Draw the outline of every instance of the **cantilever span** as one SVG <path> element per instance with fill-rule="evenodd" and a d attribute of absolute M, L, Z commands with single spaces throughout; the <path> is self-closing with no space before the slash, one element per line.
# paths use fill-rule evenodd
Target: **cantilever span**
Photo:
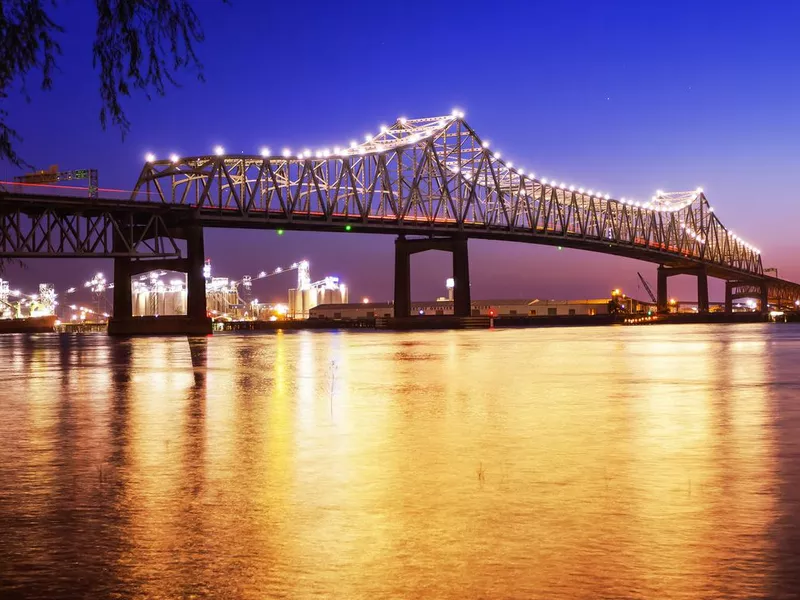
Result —
<path fill-rule="evenodd" d="M 272 153 L 265 149 L 262 155 L 207 155 L 146 162 L 136 185 L 132 198 L 198 208 L 205 223 L 222 225 L 247 219 L 249 226 L 264 226 L 338 230 L 344 222 L 363 231 L 432 235 L 463 234 L 467 236 L 569 246 L 683 267 L 703 265 L 722 277 L 762 275 L 763 268 L 759 251 L 726 229 L 701 190 L 658 194 L 645 203 L 619 199 L 526 174 L 489 147 L 458 113 L 442 117 L 398 120 L 362 142 L 314 151 Z"/>

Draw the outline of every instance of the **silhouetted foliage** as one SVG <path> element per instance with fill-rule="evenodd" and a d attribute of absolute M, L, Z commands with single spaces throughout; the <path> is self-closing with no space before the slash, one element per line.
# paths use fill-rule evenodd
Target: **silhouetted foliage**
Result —
<path fill-rule="evenodd" d="M 124 138 L 130 127 L 121 101 L 137 90 L 148 96 L 152 93 L 163 95 L 167 84 L 177 85 L 175 74 L 178 70 L 194 69 L 202 81 L 202 66 L 194 50 L 195 44 L 203 41 L 204 35 L 190 0 L 95 0 L 98 19 L 93 49 L 94 65 L 100 71 L 101 125 L 106 128 L 108 121 L 119 128 Z M 51 90 L 61 50 L 57 40 L 59 34 L 67 32 L 50 17 L 59 0 L 0 0 L 0 101 L 8 97 L 12 87 L 19 81 L 23 95 L 29 97 L 26 85 L 28 78 L 34 74 L 41 75 L 41 89 Z M 0 107 L 0 159 L 5 159 L 18 166 L 29 166 L 13 147 L 21 139 L 17 131 L 8 124 L 8 113 Z"/>

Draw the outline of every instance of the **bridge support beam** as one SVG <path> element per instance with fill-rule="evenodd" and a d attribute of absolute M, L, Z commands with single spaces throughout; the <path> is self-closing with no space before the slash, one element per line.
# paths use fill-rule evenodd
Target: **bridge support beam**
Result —
<path fill-rule="evenodd" d="M 411 308 L 410 281 L 410 258 L 412 254 L 432 250 L 451 252 L 453 256 L 454 302 L 454 317 L 467 317 L 471 315 L 471 304 L 469 274 L 468 245 L 467 239 L 463 237 L 433 238 L 422 238 L 408 239 L 403 235 L 399 235 L 395 242 L 395 274 L 394 297 L 394 318 L 410 317 Z"/>
<path fill-rule="evenodd" d="M 114 317 L 109 320 L 108 335 L 207 335 L 212 332 L 211 319 L 207 317 L 205 282 L 203 274 L 204 258 L 203 228 L 197 224 L 172 232 L 173 237 L 185 239 L 187 248 L 186 258 L 139 261 L 133 261 L 128 258 L 114 258 Z M 156 269 L 166 269 L 187 272 L 187 315 L 165 315 L 149 317 L 133 317 L 131 276 Z"/>
<path fill-rule="evenodd" d="M 658 267 L 657 290 L 657 310 L 660 314 L 669 312 L 668 290 L 668 278 L 672 276 L 685 274 L 697 276 L 697 302 L 698 312 L 704 313 L 709 311 L 708 276 L 706 270 L 702 267 L 666 267 L 662 265 Z"/>
<path fill-rule="evenodd" d="M 729 314 L 733 312 L 733 289 L 738 283 L 734 281 L 725 281 L 725 312 Z"/>

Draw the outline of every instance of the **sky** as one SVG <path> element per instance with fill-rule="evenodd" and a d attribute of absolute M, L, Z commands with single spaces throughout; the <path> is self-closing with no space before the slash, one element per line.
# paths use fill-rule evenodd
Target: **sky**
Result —
<path fill-rule="evenodd" d="M 780 277 L 800 281 L 797 186 L 800 131 L 800 4 L 787 2 L 557 2 L 521 1 L 287 2 L 199 0 L 195 3 L 206 38 L 196 49 L 204 68 L 204 83 L 186 71 L 164 97 L 135 95 L 123 103 L 133 127 L 124 141 L 116 129 L 101 130 L 99 83 L 90 52 L 96 21 L 91 2 L 62 2 L 52 16 L 65 30 L 53 91 L 41 92 L 29 81 L 30 102 L 15 93 L 1 104 L 24 139 L 17 149 L 36 167 L 97 168 L 101 187 L 132 189 L 147 153 L 208 154 L 219 143 L 229 152 L 256 153 L 262 146 L 299 148 L 343 145 L 402 115 L 412 117 L 447 115 L 455 106 L 465 111 L 468 124 L 513 162 L 538 175 L 622 196 L 648 198 L 658 189 L 676 191 L 702 187 L 724 224 L 761 249 L 765 267 L 778 267 Z M 349 284 L 353 297 L 387 301 L 392 298 L 393 236 L 232 230 L 206 230 L 205 242 L 215 275 L 236 278 L 308 258 L 313 280 L 336 274 Z M 656 265 L 589 252 L 518 243 L 470 241 L 472 298 L 605 298 L 613 287 L 644 299 L 637 271 L 654 285 Z M 58 289 L 80 284 L 98 270 L 111 274 L 111 261 L 33 259 L 23 271 L 13 266 L 4 275 L 14 287 L 31 288 L 40 281 L 52 281 Z M 445 278 L 450 277 L 450 255 L 430 251 L 412 258 L 412 296 L 417 301 L 443 295 Z M 256 297 L 281 301 L 295 282 L 289 274 L 257 283 Z M 697 296 L 692 277 L 671 278 L 669 295 L 690 301 Z M 723 282 L 710 280 L 711 300 L 723 300 Z M 0 177 L 7 181 L 19 171 L 0 163 Z"/>

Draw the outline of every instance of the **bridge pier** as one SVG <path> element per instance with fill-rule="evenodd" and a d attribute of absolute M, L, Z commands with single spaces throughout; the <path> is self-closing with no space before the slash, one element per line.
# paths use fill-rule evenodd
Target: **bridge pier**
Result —
<path fill-rule="evenodd" d="M 733 281 L 725 281 L 725 312 L 729 314 L 733 312 L 733 289 L 737 284 L 739 282 Z"/>
<path fill-rule="evenodd" d="M 187 257 L 182 259 L 142 260 L 133 260 L 127 257 L 118 257 L 114 259 L 114 313 L 108 324 L 108 335 L 207 335 L 212 332 L 211 319 L 207 317 L 206 304 L 205 279 L 203 275 L 204 255 L 203 230 L 201 226 L 190 226 L 173 233 L 175 238 L 184 238 L 187 243 Z M 133 317 L 131 277 L 155 269 L 165 269 L 187 272 L 187 315 L 164 315 L 156 317 Z"/>
<path fill-rule="evenodd" d="M 669 312 L 668 290 L 668 278 L 677 275 L 687 274 L 696 276 L 697 280 L 697 298 L 698 312 L 705 313 L 709 311 L 708 276 L 704 267 L 666 267 L 662 265 L 658 267 L 657 290 L 657 312 L 661 313 L 665 313 Z"/>
<path fill-rule="evenodd" d="M 759 301 L 759 309 L 761 313 L 766 314 L 769 310 L 769 285 L 765 282 L 741 281 L 734 280 L 725 282 L 725 311 L 729 313 L 733 313 L 733 301 L 737 298 L 750 298 L 757 297 Z M 736 288 L 743 288 L 738 290 Z"/>
<path fill-rule="evenodd" d="M 394 297 L 394 318 L 409 317 L 411 308 L 410 281 L 410 258 L 412 254 L 432 250 L 438 250 L 452 253 L 453 264 L 454 294 L 454 317 L 467 317 L 471 315 L 471 307 L 468 252 L 468 243 L 466 237 L 430 238 L 422 238 L 408 239 L 403 235 L 399 235 L 395 242 L 395 274 Z"/>

